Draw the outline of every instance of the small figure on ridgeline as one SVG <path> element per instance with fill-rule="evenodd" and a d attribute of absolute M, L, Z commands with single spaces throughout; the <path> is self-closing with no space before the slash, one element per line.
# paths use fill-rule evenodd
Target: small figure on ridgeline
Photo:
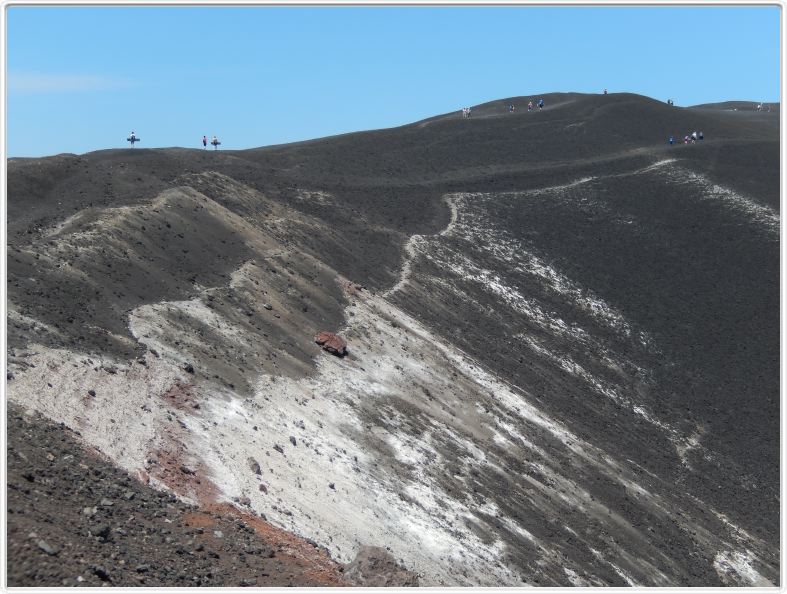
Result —
<path fill-rule="evenodd" d="M 544 106 L 544 101 L 542 97 L 538 102 L 538 106 L 539 110 L 542 110 Z"/>
<path fill-rule="evenodd" d="M 206 149 L 208 142 L 207 136 L 204 135 L 202 141 L 204 150 L 205 149 Z"/>
<path fill-rule="evenodd" d="M 674 145 L 674 138 L 671 134 L 668 141 L 669 145 Z"/>
<path fill-rule="evenodd" d="M 698 138 L 701 142 L 704 138 L 704 135 L 702 131 L 701 130 L 698 134 Z"/>
<path fill-rule="evenodd" d="M 684 144 L 689 144 L 689 137 L 687 134 L 684 138 Z"/>
<path fill-rule="evenodd" d="M 214 134 L 212 141 L 211 140 L 211 145 L 215 146 L 214 147 L 214 150 L 217 150 L 218 146 L 221 144 L 220 142 Z"/>
<path fill-rule="evenodd" d="M 691 135 L 691 143 L 694 144 L 696 143 L 698 136 L 697 132 L 695 130 Z"/>
<path fill-rule="evenodd" d="M 512 104 L 510 104 L 509 107 L 509 113 L 513 113 L 515 109 L 514 105 Z"/>
<path fill-rule="evenodd" d="M 134 131 L 132 131 L 127 139 L 127 140 L 131 145 L 132 149 L 134 147 L 134 143 L 140 141 L 140 139 L 136 136 Z"/>
<path fill-rule="evenodd" d="M 533 103 L 531 99 L 528 104 L 528 112 L 532 111 L 533 107 Z"/>
<path fill-rule="evenodd" d="M 674 103 L 672 99 L 668 99 L 667 101 L 667 105 L 672 106 L 674 106 Z"/>
<path fill-rule="evenodd" d="M 608 92 L 607 88 L 604 88 L 603 93 L 605 95 L 609 94 L 608 93 Z"/>

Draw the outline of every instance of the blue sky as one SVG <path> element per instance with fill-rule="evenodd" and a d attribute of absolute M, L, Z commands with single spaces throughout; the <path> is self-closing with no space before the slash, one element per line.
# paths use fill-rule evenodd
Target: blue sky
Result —
<path fill-rule="evenodd" d="M 7 155 L 36 156 L 119 147 L 133 128 L 142 139 L 142 147 L 197 146 L 202 135 L 218 135 L 225 148 L 246 148 L 403 124 L 493 99 L 558 91 L 598 92 L 602 89 L 634 92 L 661 99 L 674 98 L 678 106 L 737 99 L 779 101 L 779 9 L 775 7 L 403 7 L 12 7 L 7 8 Z"/>

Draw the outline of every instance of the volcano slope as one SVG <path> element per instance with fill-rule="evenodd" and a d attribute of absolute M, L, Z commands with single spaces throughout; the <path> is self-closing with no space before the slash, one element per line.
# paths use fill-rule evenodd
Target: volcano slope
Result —
<path fill-rule="evenodd" d="M 527 98 L 512 98 L 477 106 L 468 120 L 455 112 L 399 128 L 245 151 L 119 150 L 8 162 L 8 398 L 64 424 L 130 475 L 195 505 L 235 504 L 326 548 L 337 562 L 348 563 L 363 545 L 383 546 L 424 585 L 779 585 L 779 114 L 674 107 L 638 95 L 549 94 L 544 111 L 526 112 Z M 349 345 L 344 359 L 322 353 L 311 339 L 320 330 L 339 331 Z M 692 146 L 665 143 L 702 129 L 707 140 Z"/>

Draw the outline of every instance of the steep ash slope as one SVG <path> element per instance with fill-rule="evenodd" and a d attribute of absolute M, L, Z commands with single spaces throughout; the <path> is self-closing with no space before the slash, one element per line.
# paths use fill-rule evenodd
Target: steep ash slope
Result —
<path fill-rule="evenodd" d="M 384 545 L 426 585 L 607 584 L 677 585 L 778 583 L 778 114 L 675 108 L 636 95 L 552 94 L 543 112 L 526 113 L 526 97 L 480 105 L 467 121 L 454 113 L 398 128 L 247 151 L 125 150 L 9 162 L 9 397 L 71 426 L 128 472 L 199 504 L 242 500 L 273 522 L 326 546 L 338 561 L 349 562 L 362 545 Z M 322 355 L 310 338 L 321 329 L 342 330 L 351 354 L 342 360 Z M 664 140 L 702 128 L 707 138 L 701 145 L 666 147 Z"/>

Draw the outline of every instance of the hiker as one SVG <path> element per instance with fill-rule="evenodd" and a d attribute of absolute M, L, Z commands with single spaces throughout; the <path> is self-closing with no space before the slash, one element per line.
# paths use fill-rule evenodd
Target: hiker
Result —
<path fill-rule="evenodd" d="M 509 113 L 513 113 L 515 108 L 513 104 L 510 104 L 509 107 Z"/>
<path fill-rule="evenodd" d="M 696 143 L 697 139 L 697 135 L 698 136 L 696 131 L 694 131 L 691 135 L 691 140 L 692 144 Z"/>
<path fill-rule="evenodd" d="M 607 88 L 604 88 L 603 93 L 605 95 L 609 94 L 608 93 L 608 92 Z"/>
<path fill-rule="evenodd" d="M 686 146 L 689 142 L 689 137 L 687 134 L 684 138 L 684 144 L 686 144 Z"/>
<path fill-rule="evenodd" d="M 204 135 L 202 140 L 204 149 L 206 149 L 208 143 L 207 136 Z"/>
<path fill-rule="evenodd" d="M 669 145 L 673 145 L 674 143 L 674 137 L 672 136 L 670 136 L 668 141 Z"/>
<path fill-rule="evenodd" d="M 219 144 L 220 145 L 221 144 L 215 135 L 214 135 L 212 140 L 211 143 L 214 147 L 214 150 L 217 150 Z"/>
<path fill-rule="evenodd" d="M 533 103 L 531 99 L 528 104 L 528 112 L 532 111 L 533 107 Z"/>
<path fill-rule="evenodd" d="M 702 131 L 701 130 L 698 134 L 698 138 L 701 142 L 704 138 L 704 135 Z"/>
<path fill-rule="evenodd" d="M 538 106 L 539 110 L 542 110 L 544 106 L 544 101 L 542 97 L 538 102 Z"/>

